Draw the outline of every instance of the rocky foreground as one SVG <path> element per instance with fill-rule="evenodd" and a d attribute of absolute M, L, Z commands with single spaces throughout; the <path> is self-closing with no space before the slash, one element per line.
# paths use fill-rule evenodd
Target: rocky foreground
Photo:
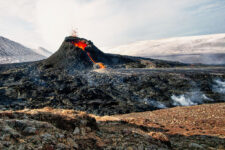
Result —
<path fill-rule="evenodd" d="M 35 149 L 43 150 L 90 149 L 125 149 L 129 150 L 164 149 L 196 149 L 225 150 L 225 103 L 220 103 L 218 104 L 209 104 L 187 107 L 177 107 L 169 109 L 160 110 L 149 112 L 125 114 L 126 115 L 104 116 L 103 117 L 87 114 L 79 111 L 47 108 L 39 109 L 28 109 L 17 111 L 0 111 L 0 149 L 6 150 L 20 149 L 18 150 Z"/>

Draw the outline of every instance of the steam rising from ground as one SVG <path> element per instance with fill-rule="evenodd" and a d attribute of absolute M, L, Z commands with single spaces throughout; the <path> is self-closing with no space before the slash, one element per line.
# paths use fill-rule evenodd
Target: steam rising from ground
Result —
<path fill-rule="evenodd" d="M 215 84 L 213 86 L 213 91 L 217 93 L 224 94 L 225 94 L 225 81 L 219 80 L 221 79 L 218 79 L 214 80 Z"/>
<path fill-rule="evenodd" d="M 144 101 L 144 103 L 149 105 L 160 109 L 167 108 L 164 104 L 158 101 L 153 100 L 145 98 L 143 101 Z"/>
<path fill-rule="evenodd" d="M 173 102 L 173 105 L 176 106 L 188 106 L 201 104 L 205 102 L 206 101 L 213 101 L 209 98 L 208 98 L 205 94 L 198 90 L 190 92 L 180 95 L 172 95 L 171 98 Z"/>
<path fill-rule="evenodd" d="M 180 95 L 172 95 L 171 97 L 174 106 L 188 106 L 201 104 L 207 101 L 213 101 L 213 100 L 209 98 L 203 93 L 199 90 L 196 90 L 194 91 Z M 221 94 L 225 94 L 225 81 L 223 81 L 220 79 L 216 79 L 215 78 L 214 83 L 212 86 L 212 90 L 214 93 Z M 225 102 L 225 99 L 224 100 Z"/>
<path fill-rule="evenodd" d="M 188 97 L 187 97 L 184 95 L 180 95 L 178 96 L 172 95 L 172 97 L 171 97 L 174 102 L 173 101 L 173 105 L 178 106 L 180 105 L 183 106 L 197 105 L 197 103 L 192 102 L 192 100 Z"/>

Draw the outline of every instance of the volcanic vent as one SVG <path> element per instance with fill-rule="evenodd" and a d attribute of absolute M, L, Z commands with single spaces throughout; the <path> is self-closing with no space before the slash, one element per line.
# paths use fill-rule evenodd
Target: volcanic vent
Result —
<path fill-rule="evenodd" d="M 87 39 L 71 36 L 67 37 L 66 37 L 59 50 L 50 57 L 43 62 L 44 66 L 47 68 L 62 68 L 82 70 L 84 69 L 93 68 L 94 65 L 98 68 L 105 68 L 105 65 L 102 63 L 105 62 L 107 64 L 111 63 L 107 60 L 109 60 L 108 56 L 106 55 L 95 46 L 94 45 L 91 41 L 85 40 Z"/>

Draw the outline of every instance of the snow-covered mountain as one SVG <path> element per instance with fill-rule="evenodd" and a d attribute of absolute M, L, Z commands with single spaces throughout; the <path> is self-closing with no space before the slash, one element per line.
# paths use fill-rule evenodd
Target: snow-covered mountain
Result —
<path fill-rule="evenodd" d="M 175 61 L 179 61 L 187 63 L 193 63 L 216 64 L 225 64 L 225 34 L 214 34 L 212 35 L 195 36 L 185 37 L 172 38 L 157 40 L 152 40 L 140 41 L 120 46 L 107 49 L 104 49 L 105 52 L 127 55 L 136 56 L 148 57 Z"/>
<path fill-rule="evenodd" d="M 35 50 L 35 52 L 44 56 L 47 57 L 51 56 L 53 53 L 49 51 L 42 47 L 38 47 L 37 49 L 33 49 L 34 52 Z"/>
<path fill-rule="evenodd" d="M 37 53 L 30 49 L 16 42 L 10 40 L 4 37 L 1 37 L 0 35 L 0 64 L 12 63 L 25 62 L 31 61 L 35 61 L 43 59 L 47 58 L 46 57 L 42 55 Z"/>

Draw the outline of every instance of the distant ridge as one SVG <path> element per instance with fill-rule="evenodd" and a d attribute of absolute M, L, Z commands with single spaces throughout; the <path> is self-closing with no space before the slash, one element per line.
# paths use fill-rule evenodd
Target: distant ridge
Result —
<path fill-rule="evenodd" d="M 192 63 L 215 64 L 225 64 L 225 33 L 223 34 L 218 34 L 206 35 L 196 36 L 180 37 L 164 39 L 157 40 L 153 40 L 139 41 L 128 44 L 115 47 L 107 49 L 103 49 L 107 52 L 118 54 L 135 56 L 148 57 L 167 60 L 178 61 L 185 63 Z"/>
<path fill-rule="evenodd" d="M 33 51 L 46 57 L 48 57 L 52 55 L 53 53 L 42 47 L 38 47 L 37 49 L 33 49 Z"/>
<path fill-rule="evenodd" d="M 4 37 L 0 36 L 0 64 L 13 63 L 25 62 L 41 60 L 46 58 L 46 57 L 33 51 L 33 50 L 22 45 L 14 41 L 8 39 Z"/>

